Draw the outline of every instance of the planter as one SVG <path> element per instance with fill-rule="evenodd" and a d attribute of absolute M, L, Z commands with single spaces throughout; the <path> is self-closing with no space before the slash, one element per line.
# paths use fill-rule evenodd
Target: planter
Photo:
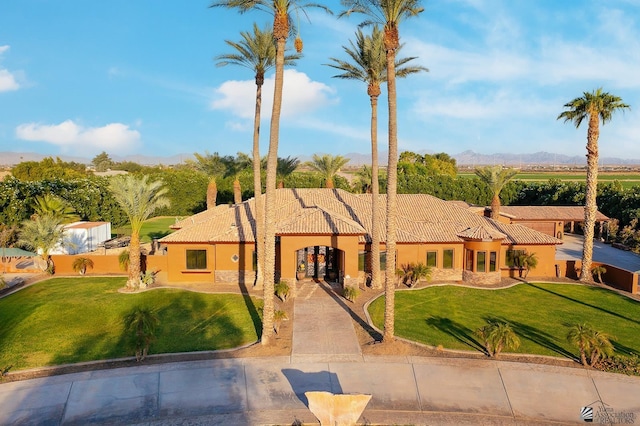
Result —
<path fill-rule="evenodd" d="M 305 278 L 305 273 L 304 271 L 302 272 L 297 272 L 297 276 L 296 274 L 297 280 L 301 280 Z"/>

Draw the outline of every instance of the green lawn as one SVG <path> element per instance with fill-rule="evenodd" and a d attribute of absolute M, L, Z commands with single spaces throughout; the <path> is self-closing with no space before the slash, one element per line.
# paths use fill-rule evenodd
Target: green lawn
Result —
<path fill-rule="evenodd" d="M 241 295 L 205 294 L 173 289 L 160 289 L 134 294 L 118 293 L 118 289 L 124 286 L 126 278 L 77 277 L 73 278 L 54 278 L 31 286 L 0 300 L 0 369 L 13 364 L 12 371 L 22 369 L 94 360 L 133 356 L 134 352 L 129 345 L 128 336 L 124 332 L 123 318 L 137 306 L 149 307 L 157 312 L 160 322 L 157 339 L 150 347 L 149 354 L 226 349 L 257 341 L 261 324 L 256 300 L 246 299 Z"/>
<path fill-rule="evenodd" d="M 493 290 L 473 289 L 455 286 L 431 287 L 421 290 L 396 292 L 395 329 L 396 335 L 433 346 L 441 345 L 445 348 L 482 351 L 482 345 L 473 332 L 489 319 L 497 319 L 509 322 L 521 341 L 521 345 L 517 352 L 522 353 L 569 357 L 576 357 L 579 353 L 566 340 L 569 323 L 586 322 L 615 337 L 611 340 L 618 354 L 640 354 L 640 303 L 604 289 L 570 284 L 521 284 L 507 289 Z M 370 305 L 369 311 L 376 326 L 383 329 L 384 297 L 380 297 Z"/>
<path fill-rule="evenodd" d="M 177 219 L 173 216 L 163 216 L 149 219 L 143 224 L 140 235 L 142 243 L 149 243 L 155 238 L 161 238 L 173 232 L 173 230 L 169 229 L 169 226 L 174 224 Z M 112 233 L 118 235 L 131 235 L 131 228 L 129 224 L 113 230 Z"/>

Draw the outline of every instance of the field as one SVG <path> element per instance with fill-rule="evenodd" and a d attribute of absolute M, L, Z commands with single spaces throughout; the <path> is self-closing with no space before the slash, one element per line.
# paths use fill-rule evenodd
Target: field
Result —
<path fill-rule="evenodd" d="M 523 172 L 517 174 L 513 179 L 528 182 L 546 182 L 551 179 L 555 179 L 563 181 L 578 182 L 586 182 L 586 172 Z M 623 188 L 630 188 L 640 184 L 640 173 L 622 173 L 600 172 L 598 175 L 598 181 L 601 183 L 610 183 L 617 180 L 622 184 Z M 458 176 L 462 178 L 470 178 L 476 175 L 472 172 L 459 172 Z"/>
<path fill-rule="evenodd" d="M 640 355 L 640 335 L 637 331 L 640 317 L 640 303 L 605 289 L 572 284 L 520 284 L 510 288 L 498 290 L 473 289 L 455 286 L 430 287 L 422 290 L 395 292 L 395 331 L 398 336 L 433 346 L 441 345 L 445 348 L 475 351 L 482 351 L 482 344 L 474 332 L 490 319 L 508 322 L 521 340 L 521 345 L 517 352 L 522 353 L 577 358 L 578 350 L 568 343 L 566 337 L 571 324 L 585 322 L 610 335 L 617 354 L 626 355 Z M 384 298 L 380 297 L 370 305 L 369 311 L 375 325 L 382 329 L 384 318 Z"/>
<path fill-rule="evenodd" d="M 168 227 L 176 222 L 176 218 L 173 216 L 164 216 L 148 219 L 143 225 L 140 236 L 142 243 L 149 243 L 154 239 L 161 238 L 173 232 L 170 228 Z M 128 224 L 119 228 L 112 230 L 112 234 L 119 235 L 131 235 L 131 228 Z"/>

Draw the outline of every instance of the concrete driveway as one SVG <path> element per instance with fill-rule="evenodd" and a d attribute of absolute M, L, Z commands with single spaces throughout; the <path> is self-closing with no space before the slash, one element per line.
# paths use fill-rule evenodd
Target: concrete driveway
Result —
<path fill-rule="evenodd" d="M 640 272 L 640 256 L 632 252 L 620 250 L 598 241 L 594 241 L 593 260 L 599 262 L 618 267 L 633 272 Z M 557 246 L 556 259 L 561 260 L 582 260 L 583 235 L 565 234 L 562 245 Z"/>

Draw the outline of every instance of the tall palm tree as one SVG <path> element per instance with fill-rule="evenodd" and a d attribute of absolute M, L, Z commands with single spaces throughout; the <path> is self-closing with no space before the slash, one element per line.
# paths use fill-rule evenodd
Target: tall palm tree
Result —
<path fill-rule="evenodd" d="M 34 216 L 31 220 L 24 221 L 19 232 L 18 244 L 32 250 L 39 252 L 42 261 L 41 270 L 48 270 L 52 265 L 50 257 L 50 253 L 57 245 L 63 241 L 64 235 L 64 229 L 62 226 L 62 220 L 58 217 L 48 214 Z"/>
<path fill-rule="evenodd" d="M 169 199 L 165 196 L 167 190 L 161 181 L 148 182 L 148 176 L 136 177 L 132 175 L 120 175 L 112 178 L 109 183 L 109 188 L 114 198 L 129 219 L 131 226 L 131 238 L 129 248 L 128 280 L 126 285 L 128 289 L 138 289 L 140 284 L 140 232 L 144 221 L 150 217 L 156 209 L 169 206 Z"/>
<path fill-rule="evenodd" d="M 314 154 L 311 161 L 306 164 L 317 172 L 321 174 L 325 181 L 325 188 L 334 188 L 334 179 L 342 167 L 349 162 L 349 159 L 339 155 L 334 156 L 329 154 L 322 155 Z"/>
<path fill-rule="evenodd" d="M 342 0 L 342 4 L 347 8 L 339 16 L 348 16 L 354 13 L 363 14 L 369 18 L 360 25 L 382 24 L 384 29 L 384 47 L 386 52 L 388 104 L 388 126 L 389 138 L 387 184 L 387 219 L 386 227 L 387 239 L 386 243 L 387 251 L 387 259 L 385 275 L 385 314 L 383 340 L 393 342 L 395 333 L 395 306 L 396 239 L 397 227 L 397 174 L 398 151 L 397 136 L 397 106 L 395 56 L 397 50 L 400 46 L 399 35 L 399 23 L 406 18 L 418 16 L 424 9 L 421 5 L 421 0 Z"/>
<path fill-rule="evenodd" d="M 277 174 L 278 188 L 284 188 L 284 180 L 295 171 L 300 163 L 300 160 L 289 156 L 285 158 L 278 158 L 277 165 Z"/>
<path fill-rule="evenodd" d="M 276 48 L 272 30 L 266 28 L 262 30 L 254 22 L 253 33 L 241 32 L 242 39 L 240 42 L 224 41 L 236 51 L 233 53 L 216 56 L 218 66 L 235 65 L 247 68 L 254 73 L 256 88 L 252 158 L 254 189 L 254 195 L 256 214 L 256 250 L 257 256 L 256 287 L 261 287 L 263 283 L 264 259 L 264 210 L 262 194 L 260 149 L 259 144 L 262 97 L 262 89 L 266 72 L 275 66 L 276 56 Z M 301 57 L 297 54 L 289 54 L 284 57 L 285 65 L 295 65 L 295 61 Z"/>
<path fill-rule="evenodd" d="M 603 125 L 610 121 L 615 111 L 631 108 L 622 99 L 607 92 L 603 92 L 602 87 L 592 92 L 584 92 L 582 97 L 576 98 L 564 105 L 565 110 L 556 119 L 562 119 L 566 122 L 573 122 L 577 129 L 584 120 L 588 118 L 587 146 L 587 168 L 585 204 L 584 239 L 581 271 L 579 279 L 584 282 L 589 282 L 593 281 L 591 270 L 593 251 L 593 240 L 597 209 L 596 201 L 599 155 L 598 150 L 599 128 L 601 120 Z"/>
<path fill-rule="evenodd" d="M 379 180 L 372 178 L 379 175 L 377 133 L 377 110 L 378 98 L 381 92 L 380 85 L 386 81 L 386 54 L 384 46 L 384 34 L 376 24 L 371 35 L 365 35 L 359 28 L 356 33 L 356 42 L 350 41 L 350 47 L 343 46 L 344 51 L 351 58 L 352 62 L 331 58 L 332 63 L 328 65 L 344 72 L 333 77 L 345 79 L 358 80 L 367 83 L 367 93 L 370 97 L 371 109 L 371 143 L 372 149 L 371 178 L 372 212 L 371 259 L 371 286 L 378 289 L 381 285 L 380 278 L 380 231 L 378 226 L 379 220 Z M 395 64 L 396 76 L 400 78 L 423 71 L 429 71 L 425 68 L 420 66 L 403 66 L 416 57 L 397 59 Z M 397 49 L 399 51 L 402 46 Z"/>
<path fill-rule="evenodd" d="M 217 0 L 209 7 L 223 7 L 238 10 L 241 14 L 253 10 L 265 11 L 273 15 L 273 37 L 276 43 L 275 81 L 274 90 L 274 96 L 271 116 L 269 146 L 267 160 L 265 199 L 265 249 L 263 324 L 261 343 L 269 346 L 274 336 L 274 315 L 275 307 L 274 303 L 275 265 L 275 230 L 275 198 L 280 118 L 281 114 L 286 42 L 291 32 L 291 13 L 305 13 L 305 9 L 309 7 L 318 7 L 330 12 L 326 6 L 313 3 L 305 3 L 300 0 Z M 302 48 L 301 40 L 298 44 Z"/>
<path fill-rule="evenodd" d="M 480 179 L 484 183 L 488 186 L 492 194 L 491 207 L 491 213 L 490 217 L 497 220 L 499 216 L 501 204 L 500 199 L 500 193 L 504 187 L 518 172 L 518 170 L 511 168 L 505 168 L 500 165 L 495 166 L 488 166 L 475 169 L 475 173 Z"/>

